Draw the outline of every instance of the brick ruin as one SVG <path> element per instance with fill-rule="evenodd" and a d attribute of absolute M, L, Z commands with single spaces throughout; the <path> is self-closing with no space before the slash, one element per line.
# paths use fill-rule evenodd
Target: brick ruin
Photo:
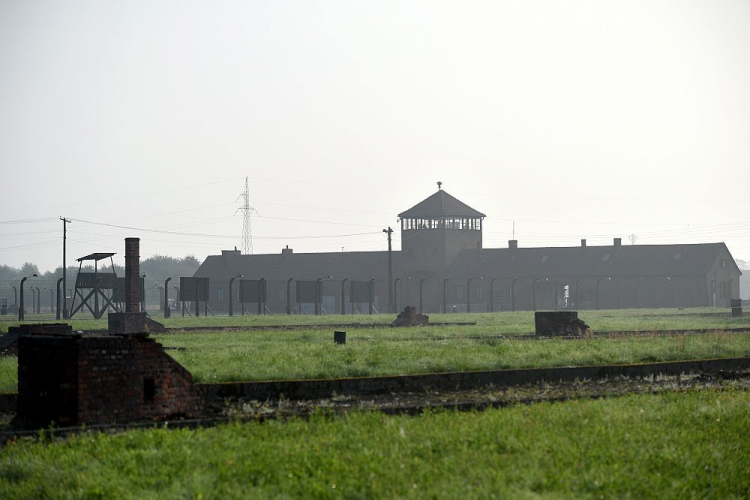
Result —
<path fill-rule="evenodd" d="M 416 307 L 410 306 L 406 306 L 404 309 L 390 325 L 399 327 L 404 326 L 425 326 L 429 324 L 429 317 L 426 315 L 417 313 Z"/>
<path fill-rule="evenodd" d="M 54 422 L 57 426 L 172 419 L 180 417 L 196 417 L 202 413 L 202 400 L 189 372 L 166 353 L 161 345 L 146 335 L 133 334 L 100 336 L 87 336 L 70 331 L 26 334 L 18 338 L 19 361 L 18 370 L 18 405 L 17 422 L 26 427 L 45 427 Z"/>
<path fill-rule="evenodd" d="M 577 311 L 547 311 L 545 312 L 535 312 L 535 332 L 537 336 L 582 336 L 587 334 L 591 331 L 588 326 L 584 321 L 579 319 Z"/>
<path fill-rule="evenodd" d="M 148 337 L 149 325 L 146 313 L 140 311 L 140 283 L 137 238 L 127 238 L 126 243 L 126 312 L 109 314 L 110 334 L 93 336 L 74 332 L 68 324 L 42 325 L 22 325 L 18 329 L 18 408 L 16 423 L 29 428 L 45 427 L 53 423 L 58 426 L 141 421 L 154 421 L 184 417 L 193 418 L 203 415 L 201 393 L 193 383 L 191 374 L 165 352 L 161 344 Z"/>

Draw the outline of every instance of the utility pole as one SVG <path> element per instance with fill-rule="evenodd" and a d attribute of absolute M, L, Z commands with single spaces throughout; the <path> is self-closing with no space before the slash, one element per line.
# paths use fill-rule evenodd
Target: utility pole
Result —
<path fill-rule="evenodd" d="M 388 308 L 390 312 L 395 313 L 394 307 L 393 296 L 392 271 L 392 235 L 393 231 L 390 225 L 387 229 L 383 229 L 383 232 L 387 234 L 388 242 Z"/>
<path fill-rule="evenodd" d="M 63 319 L 68 319 L 67 300 L 66 259 L 66 247 L 67 229 L 66 224 L 71 222 L 71 220 L 60 216 L 60 220 L 63 221 L 63 261 L 62 265 L 63 267 L 62 271 L 63 287 Z"/>

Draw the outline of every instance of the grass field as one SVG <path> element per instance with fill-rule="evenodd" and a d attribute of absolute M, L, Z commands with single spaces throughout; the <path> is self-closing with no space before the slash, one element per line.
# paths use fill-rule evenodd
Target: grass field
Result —
<path fill-rule="evenodd" d="M 750 327 L 750 314 L 737 318 L 730 317 L 730 309 L 710 308 L 680 310 L 672 309 L 649 309 L 590 311 L 579 311 L 579 317 L 588 323 L 594 331 L 611 331 L 634 330 L 644 331 L 690 329 Z M 319 316 L 289 315 L 260 316 L 256 315 L 203 317 L 196 318 L 175 316 L 165 320 L 158 311 L 151 311 L 152 318 L 170 328 L 197 327 L 213 328 L 222 327 L 305 325 L 355 323 L 388 325 L 396 316 L 391 314 L 369 315 L 323 315 Z M 530 311 L 516 312 L 463 314 L 430 314 L 430 321 L 435 323 L 460 322 L 476 322 L 477 326 L 465 326 L 467 334 L 526 334 L 534 332 L 534 313 Z M 70 321 L 74 330 L 107 330 L 107 318 L 96 320 L 83 316 Z M 27 315 L 28 322 L 59 322 L 51 315 Z M 0 333 L 6 333 L 9 326 L 20 324 L 7 316 L 0 319 Z"/>
<path fill-rule="evenodd" d="M 697 336 L 612 338 L 600 338 L 576 340 L 509 340 L 482 338 L 491 335 L 533 332 L 533 312 L 468 315 L 441 315 L 438 320 L 476 321 L 478 325 L 401 328 L 347 328 L 347 346 L 335 346 L 332 341 L 332 328 L 253 331 L 212 331 L 170 334 L 153 336 L 167 348 L 169 353 L 189 370 L 197 382 L 218 382 L 302 378 L 321 378 L 437 372 L 644 362 L 750 355 L 750 335 L 717 333 Z M 694 327 L 720 330 L 728 326 L 750 326 L 750 317 L 732 318 L 726 315 L 667 314 L 665 310 L 658 314 L 652 311 L 602 311 L 584 316 L 592 327 L 604 324 L 606 330 L 636 330 L 651 332 Z M 13 392 L 17 389 L 17 362 L 15 357 L 0 357 L 0 391 Z M 282 326 L 300 318 L 340 322 L 390 319 L 380 316 L 340 316 L 300 317 L 275 316 L 265 318 L 268 325 L 273 320 Z M 210 323 L 221 320 L 259 324 L 264 318 L 256 316 L 230 318 L 198 318 L 187 324 L 193 326 L 203 321 Z"/>
<path fill-rule="evenodd" d="M 750 335 L 726 334 L 707 334 L 696 336 L 601 338 L 574 340 L 510 340 L 466 338 L 457 332 L 442 340 L 429 339 L 430 329 L 413 328 L 399 338 L 392 329 L 350 329 L 346 345 L 334 345 L 331 331 L 315 330 L 258 332 L 219 332 L 154 335 L 168 350 L 169 354 L 189 370 L 198 383 L 303 378 L 325 378 L 423 373 L 449 371 L 461 371 L 646 362 L 744 356 L 750 353 Z M 0 391 L 13 392 L 17 389 L 17 362 L 15 357 L 2 357 L 0 361 Z"/>
<path fill-rule="evenodd" d="M 750 494 L 750 398 L 746 390 L 696 391 L 524 406 L 473 413 L 437 412 L 414 417 L 355 412 L 340 418 L 319 416 L 306 420 L 233 424 L 208 429 L 132 431 L 114 435 L 86 435 L 44 443 L 31 441 L 10 443 L 0 450 L 0 498 L 518 498 L 748 498 Z"/>
<path fill-rule="evenodd" d="M 458 335 L 448 340 L 396 340 L 372 330 L 353 330 L 345 346 L 333 345 L 331 333 L 318 331 L 284 332 L 215 333 L 160 336 L 156 337 L 167 347 L 178 347 L 185 350 L 169 351 L 173 357 L 191 371 L 196 381 L 209 382 L 294 378 L 326 378 L 459 371 L 644 362 L 742 356 L 750 353 L 750 335 L 712 334 L 684 337 L 567 340 L 525 341 L 486 339 L 465 339 Z"/>

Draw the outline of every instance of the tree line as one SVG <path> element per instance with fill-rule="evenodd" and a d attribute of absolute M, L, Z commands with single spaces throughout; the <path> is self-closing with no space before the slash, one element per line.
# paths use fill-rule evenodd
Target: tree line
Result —
<path fill-rule="evenodd" d="M 140 272 L 146 275 L 145 281 L 147 290 L 157 284 L 163 285 L 166 278 L 170 277 L 179 285 L 179 277 L 191 277 L 201 264 L 192 254 L 181 258 L 157 255 L 145 259 L 140 262 Z M 40 272 L 36 264 L 28 262 L 19 268 L 0 264 L 0 288 L 2 292 L 2 298 L 9 298 L 8 304 L 13 302 L 13 286 L 17 288 L 22 278 L 37 274 L 38 278 L 28 281 L 26 286 L 35 286 L 41 289 L 56 290 L 57 281 L 62 275 L 62 266 L 57 267 L 54 271 Z M 76 276 L 79 271 L 79 266 L 67 266 L 67 288 L 72 290 L 75 285 Z M 98 271 L 102 273 L 112 272 L 112 267 L 108 258 L 99 262 Z M 124 277 L 124 267 L 115 263 L 114 270 L 118 277 Z M 91 265 L 85 265 L 80 270 L 84 272 L 93 272 L 95 268 Z M 49 302 L 48 298 L 43 298 L 44 303 Z"/>

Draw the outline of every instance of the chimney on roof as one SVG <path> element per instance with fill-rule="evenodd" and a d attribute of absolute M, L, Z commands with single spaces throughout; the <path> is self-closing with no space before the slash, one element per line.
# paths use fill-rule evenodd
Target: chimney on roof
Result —
<path fill-rule="evenodd" d="M 518 241 L 514 239 L 508 241 L 509 248 L 510 254 L 511 256 L 515 256 L 518 246 Z"/>
<path fill-rule="evenodd" d="M 286 245 L 286 247 L 282 249 L 282 256 L 290 255 L 293 254 L 293 249 L 290 249 L 288 245 Z"/>
<path fill-rule="evenodd" d="M 587 240 L 585 239 L 581 239 L 581 244 L 580 248 L 581 254 L 584 254 L 586 250 L 587 242 Z"/>
<path fill-rule="evenodd" d="M 622 243 L 622 238 L 614 238 L 614 246 L 617 247 L 621 247 Z"/>

